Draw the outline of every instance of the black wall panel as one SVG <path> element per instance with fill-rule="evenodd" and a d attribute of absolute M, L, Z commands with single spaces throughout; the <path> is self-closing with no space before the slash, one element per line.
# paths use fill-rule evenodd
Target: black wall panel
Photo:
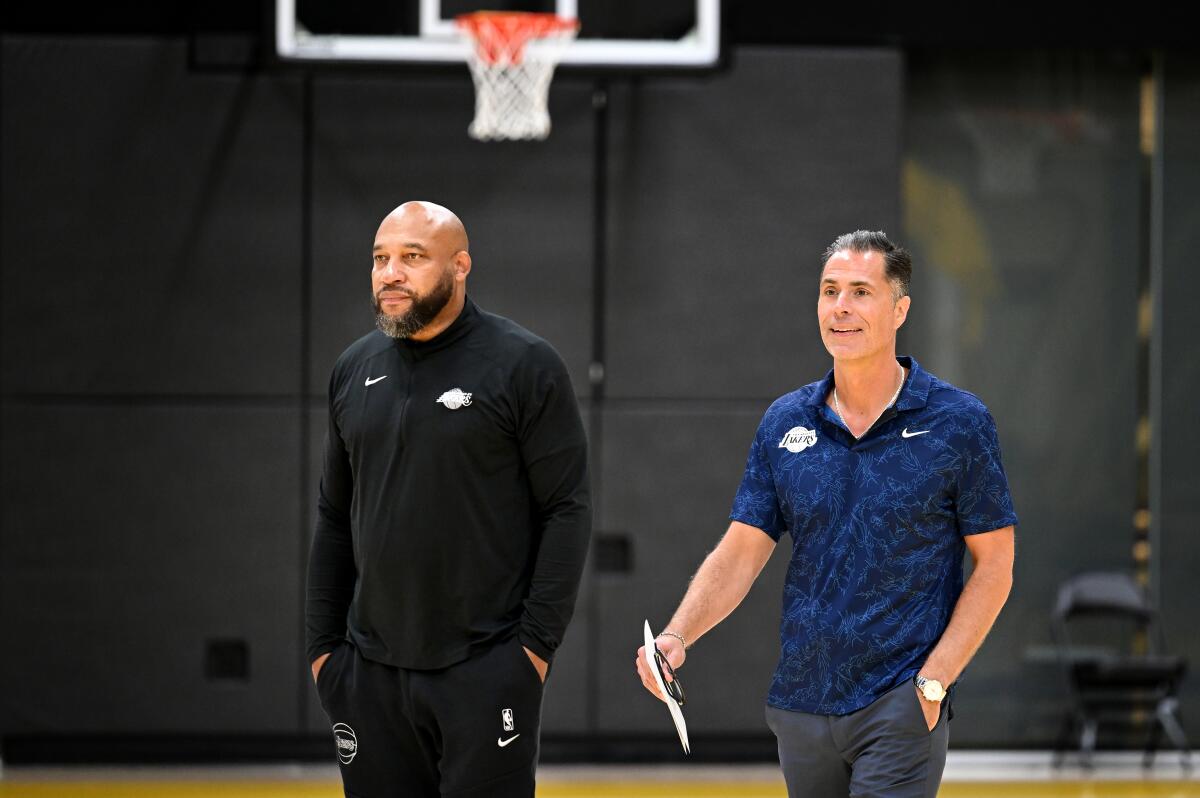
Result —
<path fill-rule="evenodd" d="M 186 45 L 177 42 L 6 39 L 3 46 L 2 178 L 3 182 L 3 381 L 6 390 L 27 393 L 185 393 L 242 395 L 293 391 L 296 385 L 300 293 L 297 279 L 300 153 L 296 82 L 285 78 L 188 72 Z"/>
<path fill-rule="evenodd" d="M 1048 622 L 1058 583 L 1072 573 L 1093 568 L 1130 568 L 1133 537 L 1137 376 L 1136 329 L 1139 231 L 1138 65 L 1104 58 L 990 55 L 915 58 L 910 71 L 905 174 L 906 236 L 916 258 L 907 336 L 911 350 L 930 371 L 980 396 L 995 417 L 1019 523 L 1014 590 L 992 633 L 965 675 L 957 699 L 963 721 L 954 731 L 955 746 L 1051 745 L 1067 706 L 1049 639 Z"/>
<path fill-rule="evenodd" d="M 631 539 L 633 568 L 627 575 L 610 574 L 595 580 L 601 625 L 598 636 L 597 729 L 605 733 L 672 732 L 664 707 L 641 688 L 633 666 L 634 655 L 642 640 L 643 621 L 649 620 L 655 633 L 665 627 L 686 590 L 689 579 L 729 525 L 728 516 L 757 424 L 770 401 L 727 403 L 623 402 L 606 414 L 603 522 L 609 534 L 625 534 Z M 750 594 L 734 614 L 694 646 L 680 674 L 688 694 L 687 717 L 693 734 L 736 733 L 769 734 L 762 719 L 765 697 L 777 658 L 782 578 L 790 550 L 790 538 L 785 538 Z"/>
<path fill-rule="evenodd" d="M 1196 454 L 1200 449 L 1200 432 L 1196 425 L 1196 397 L 1200 396 L 1200 354 L 1197 343 L 1200 332 L 1200 281 L 1195 264 L 1200 247 L 1200 63 L 1178 51 L 1165 57 L 1164 130 L 1165 159 L 1163 317 L 1155 320 L 1162 333 L 1161 504 L 1160 512 L 1161 536 L 1153 555 L 1158 565 L 1158 586 L 1169 648 L 1188 657 L 1191 672 L 1184 684 L 1182 716 L 1193 746 L 1200 737 L 1200 635 L 1196 635 L 1196 609 L 1200 596 L 1196 574 L 1200 573 L 1200 474 Z"/>
<path fill-rule="evenodd" d="M 291 409 L 220 407 L 9 406 L 3 411 L 3 538 L 0 542 L 0 601 L 10 654 L 0 659 L 0 733 L 207 732 L 282 733 L 296 729 L 298 557 L 296 553 L 298 420 Z M 238 675 L 208 658 L 240 640 L 245 645 L 245 678 L 208 679 L 205 668 L 219 667 L 212 675 Z"/>
<path fill-rule="evenodd" d="M 382 216 L 405 200 L 422 199 L 446 205 L 463 219 L 471 241 L 473 266 L 468 292 L 484 309 L 508 316 L 550 341 L 568 363 L 577 392 L 586 393 L 591 342 L 592 218 L 592 119 L 589 87 L 559 82 L 552 92 L 553 135 L 541 143 L 479 143 L 468 138 L 466 128 L 474 108 L 473 91 L 466 69 L 459 78 L 374 80 L 319 79 L 314 87 L 315 141 L 313 220 L 313 307 L 312 392 L 325 393 L 329 371 L 339 352 L 374 325 L 370 305 L 370 250 Z"/>
<path fill-rule="evenodd" d="M 895 230 L 899 222 L 898 199 L 902 62 L 897 52 L 886 50 L 794 50 L 742 49 L 731 72 L 707 79 L 646 79 L 613 94 L 613 188 L 608 318 L 610 396 L 645 398 L 723 398 L 774 397 L 818 377 L 827 367 L 816 326 L 815 311 L 821 252 L 838 234 L 860 228 Z"/>
<path fill-rule="evenodd" d="M 294 77 L 191 71 L 184 41 L 6 38 L 2 42 L 3 318 L 3 523 L 0 529 L 0 620 L 22 652 L 0 665 L 0 733 L 20 735 L 64 733 L 294 733 L 298 720 L 299 480 L 300 425 L 294 395 L 300 387 L 300 92 Z"/>

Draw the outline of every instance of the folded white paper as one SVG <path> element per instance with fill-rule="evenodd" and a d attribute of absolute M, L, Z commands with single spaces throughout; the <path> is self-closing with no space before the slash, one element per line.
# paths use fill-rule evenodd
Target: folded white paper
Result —
<path fill-rule="evenodd" d="M 655 639 L 647 620 L 644 625 L 644 646 L 645 658 L 661 694 L 666 698 L 666 704 L 678 734 L 684 751 L 690 755 L 690 750 L 686 725 L 680 706 L 667 692 L 663 679 L 655 659 Z"/>

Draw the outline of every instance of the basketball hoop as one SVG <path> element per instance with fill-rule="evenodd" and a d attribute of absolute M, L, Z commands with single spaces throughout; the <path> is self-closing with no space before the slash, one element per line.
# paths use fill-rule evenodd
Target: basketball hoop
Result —
<path fill-rule="evenodd" d="M 467 132 L 476 140 L 545 139 L 550 132 L 550 120 L 547 107 L 548 90 L 556 67 L 564 50 L 574 38 L 578 29 L 578 22 L 549 13 L 512 12 L 478 12 L 458 16 L 455 23 L 475 42 L 467 58 L 476 89 L 476 114 Z"/>

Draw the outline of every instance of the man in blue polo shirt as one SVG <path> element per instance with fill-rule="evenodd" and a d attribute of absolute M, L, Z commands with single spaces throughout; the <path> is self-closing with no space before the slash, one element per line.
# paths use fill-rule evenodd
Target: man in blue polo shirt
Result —
<path fill-rule="evenodd" d="M 896 333 L 908 314 L 911 259 L 880 232 L 859 231 L 839 237 L 825 253 L 817 310 L 822 339 L 833 360 L 833 369 L 822 379 L 775 400 L 760 423 L 724 537 L 696 573 L 678 610 L 655 642 L 673 668 L 683 664 L 687 648 L 739 605 L 785 531 L 792 542 L 780 627 L 781 655 L 768 697 L 767 722 L 777 736 L 780 761 L 791 798 L 843 795 L 931 798 L 938 792 L 948 744 L 949 691 L 994 623 L 1011 589 L 1015 518 L 992 416 L 976 397 L 925 372 L 914 358 L 895 356 Z M 644 686 L 662 699 L 639 649 L 637 665 Z M 964 552 L 971 553 L 975 569 L 963 586 Z"/>

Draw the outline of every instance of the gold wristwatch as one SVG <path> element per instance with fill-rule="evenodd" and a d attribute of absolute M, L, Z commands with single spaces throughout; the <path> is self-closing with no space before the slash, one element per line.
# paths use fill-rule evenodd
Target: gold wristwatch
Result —
<path fill-rule="evenodd" d="M 947 693 L 940 682 L 934 679 L 929 679 L 918 674 L 914 679 L 916 686 L 926 700 L 933 702 L 941 702 Z"/>

